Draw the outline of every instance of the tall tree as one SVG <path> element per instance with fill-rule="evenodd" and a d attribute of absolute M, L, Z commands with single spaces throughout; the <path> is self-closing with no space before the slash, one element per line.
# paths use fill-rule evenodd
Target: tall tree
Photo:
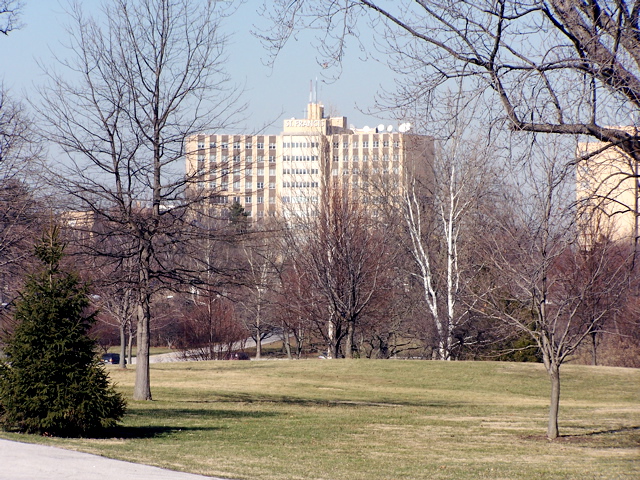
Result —
<path fill-rule="evenodd" d="M 465 112 L 460 105 L 468 107 L 472 102 L 459 92 L 446 98 L 442 102 L 450 102 L 447 114 L 438 121 L 428 122 L 432 125 L 440 125 L 437 135 L 437 145 L 435 155 L 425 167 L 429 175 L 416 176 L 408 169 L 405 180 L 402 209 L 410 241 L 410 251 L 415 262 L 415 268 L 412 273 L 422 286 L 423 300 L 437 332 L 437 353 L 440 360 L 452 360 L 455 351 L 463 346 L 457 331 L 469 318 L 469 306 L 464 300 L 474 276 L 474 263 L 470 257 L 476 229 L 474 225 L 483 206 L 487 206 L 487 199 L 491 197 L 498 178 L 494 165 L 495 149 L 483 131 L 472 126 L 477 121 L 469 107 Z"/>
<path fill-rule="evenodd" d="M 376 296 L 383 294 L 382 282 L 385 270 L 389 268 L 389 260 L 383 225 L 377 223 L 361 203 L 357 192 L 351 191 L 340 182 L 326 186 L 321 201 L 303 218 L 296 218 L 293 226 L 289 229 L 286 240 L 293 254 L 293 261 L 297 263 L 297 272 L 305 272 L 307 284 L 319 301 L 313 308 L 320 329 L 327 342 L 328 358 L 338 358 L 342 352 L 346 358 L 351 358 L 356 347 L 355 333 L 361 317 L 366 314 Z"/>
<path fill-rule="evenodd" d="M 93 242 L 94 253 L 132 268 L 136 297 L 137 337 L 137 357 L 134 399 L 150 400 L 149 360 L 151 304 L 153 292 L 189 277 L 195 279 L 193 262 L 180 263 L 181 254 L 198 249 L 185 246 L 182 241 L 194 241 L 212 233 L 195 220 L 194 208 L 203 198 L 185 193 L 193 179 L 181 174 L 187 138 L 196 132 L 223 127 L 237 108 L 237 94 L 231 89 L 223 70 L 225 37 L 220 26 L 230 4 L 224 2 L 176 0 L 117 0 L 104 5 L 101 18 L 86 17 L 78 3 L 71 8 L 70 57 L 59 61 L 70 73 L 67 77 L 52 73 L 48 86 L 43 89 L 43 101 L 40 112 L 48 124 L 47 135 L 68 154 L 67 166 L 56 169 L 58 185 L 77 201 L 68 208 L 89 210 L 96 234 L 111 236 L 106 251 L 101 251 L 101 241 Z"/>

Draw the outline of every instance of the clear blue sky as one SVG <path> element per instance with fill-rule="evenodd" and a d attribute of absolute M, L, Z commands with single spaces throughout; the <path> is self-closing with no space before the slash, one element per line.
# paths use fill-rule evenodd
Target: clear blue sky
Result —
<path fill-rule="evenodd" d="M 228 71 L 235 83 L 245 86 L 244 101 L 248 104 L 247 119 L 237 130 L 253 131 L 274 120 L 274 124 L 266 129 L 266 133 L 279 133 L 282 127 L 282 119 L 303 116 L 309 97 L 309 80 L 319 79 L 318 100 L 324 104 L 327 111 L 348 117 L 348 122 L 358 127 L 378 125 L 383 118 L 367 116 L 359 112 L 373 106 L 374 96 L 382 84 L 392 89 L 393 75 L 386 66 L 372 60 L 362 61 L 359 57 L 359 52 L 354 49 L 348 53 L 340 79 L 330 84 L 322 81 L 321 69 L 316 62 L 316 53 L 311 44 L 312 36 L 302 36 L 296 41 L 290 43 L 277 59 L 272 69 L 263 64 L 267 54 L 259 40 L 251 35 L 250 29 L 266 25 L 256 11 L 263 0 L 247 0 L 226 24 L 226 29 L 234 33 L 227 51 L 229 56 Z M 7 36 L 0 36 L 0 79 L 14 96 L 34 96 L 34 86 L 43 81 L 42 71 L 36 62 L 46 66 L 53 64 L 52 52 L 62 51 L 66 36 L 64 25 L 66 21 L 63 7 L 67 3 L 56 0 L 25 0 L 25 7 L 22 19 L 24 26 Z M 84 0 L 82 4 L 86 10 L 96 9 L 100 0 Z"/>

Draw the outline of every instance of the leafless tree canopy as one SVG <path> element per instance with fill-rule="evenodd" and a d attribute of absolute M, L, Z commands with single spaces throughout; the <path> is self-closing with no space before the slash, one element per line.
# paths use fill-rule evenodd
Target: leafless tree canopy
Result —
<path fill-rule="evenodd" d="M 219 2 L 176 0 L 118 0 L 105 4 L 101 16 L 87 17 L 78 3 L 71 6 L 70 56 L 58 58 L 59 66 L 66 70 L 65 75 L 50 70 L 50 82 L 42 91 L 43 102 L 39 112 L 46 122 L 48 136 L 68 154 L 65 167 L 58 165 L 51 177 L 61 191 L 66 191 L 76 202 L 67 208 L 86 212 L 74 220 L 103 239 L 88 243 L 101 258 L 113 258 L 136 286 L 138 329 L 135 399 L 151 399 L 148 369 L 149 326 L 152 294 L 184 277 L 197 278 L 193 267 L 198 262 L 180 262 L 187 253 L 202 249 L 185 246 L 206 230 L 193 214 L 194 203 L 203 199 L 187 196 L 192 179 L 183 174 L 186 139 L 197 132 L 224 127 L 237 108 L 237 92 L 233 90 L 223 69 L 225 37 L 220 31 L 220 23 L 228 12 Z"/>
<path fill-rule="evenodd" d="M 20 28 L 20 16 L 24 3 L 19 0 L 0 0 L 0 33 L 7 35 L 14 29 Z"/>
<path fill-rule="evenodd" d="M 298 29 L 312 27 L 319 31 L 320 64 L 336 64 L 343 59 L 350 38 L 358 42 L 364 22 L 368 21 L 376 33 L 377 47 L 391 55 L 391 66 L 404 75 L 398 97 L 390 103 L 397 105 L 429 96 L 431 91 L 454 78 L 464 79 L 469 89 L 487 88 L 494 92 L 503 107 L 503 117 L 514 130 L 589 136 L 618 145 L 633 158 L 640 159 L 640 137 L 637 131 L 640 102 L 640 33 L 638 21 L 640 6 L 637 2 L 598 0 L 586 2 L 573 2 L 561 0 L 441 1 L 416 1 L 404 0 L 392 3 L 367 0 L 349 0 L 338 2 L 331 0 L 276 0 L 276 7 L 265 8 L 265 13 L 271 12 L 275 28 L 261 37 L 275 54 Z M 632 126 L 629 131 L 618 126 Z"/>

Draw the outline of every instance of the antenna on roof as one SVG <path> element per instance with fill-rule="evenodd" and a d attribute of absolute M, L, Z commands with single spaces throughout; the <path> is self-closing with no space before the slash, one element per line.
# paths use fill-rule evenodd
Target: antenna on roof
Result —
<path fill-rule="evenodd" d="M 310 80 L 310 86 L 309 99 L 309 103 L 313 103 L 313 80 Z"/>

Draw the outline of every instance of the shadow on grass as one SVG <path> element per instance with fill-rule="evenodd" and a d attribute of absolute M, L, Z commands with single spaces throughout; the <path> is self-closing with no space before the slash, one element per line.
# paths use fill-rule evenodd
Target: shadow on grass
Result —
<path fill-rule="evenodd" d="M 166 437 L 178 432 L 205 431 L 209 431 L 222 430 L 218 427 L 191 427 L 169 426 L 118 426 L 106 429 L 98 435 L 92 438 L 107 439 L 107 438 L 130 439 L 146 439 Z"/>
<path fill-rule="evenodd" d="M 392 400 L 370 401 L 346 400 L 337 398 L 331 399 L 313 399 L 287 396 L 269 395 L 264 395 L 240 393 L 217 393 L 214 399 L 210 400 L 194 401 L 196 403 L 212 403 L 225 402 L 232 403 L 236 402 L 253 403 L 270 403 L 290 405 L 309 406 L 344 407 L 361 407 L 365 406 L 376 407 L 420 407 L 443 408 L 468 408 L 471 404 L 459 402 L 439 401 L 411 402 Z"/>
<path fill-rule="evenodd" d="M 587 432 L 575 434 L 571 434 L 561 435 L 560 438 L 564 438 L 568 439 L 575 438 L 582 438 L 597 437 L 603 435 L 617 434 L 624 433 L 632 433 L 636 432 L 640 433 L 640 426 L 633 426 L 631 427 L 622 427 L 617 429 L 613 429 Z"/>

